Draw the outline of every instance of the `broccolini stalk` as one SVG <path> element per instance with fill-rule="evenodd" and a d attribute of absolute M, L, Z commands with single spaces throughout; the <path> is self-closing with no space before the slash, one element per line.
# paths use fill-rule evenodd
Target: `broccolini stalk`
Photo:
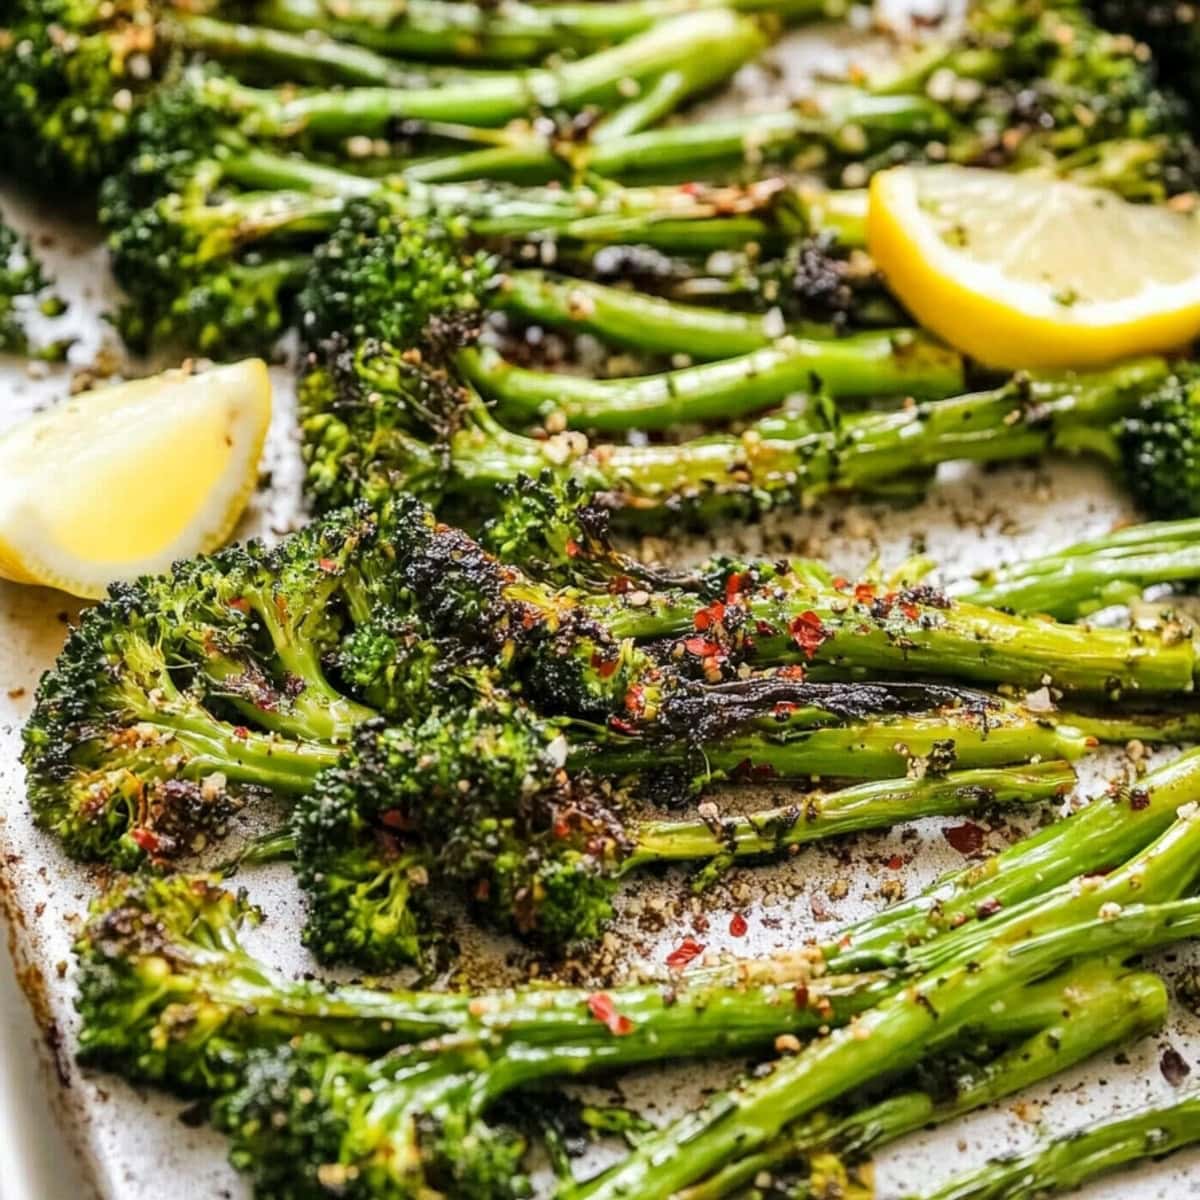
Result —
<path fill-rule="evenodd" d="M 756 591 L 753 577 L 739 577 L 739 590 L 729 589 L 726 600 L 696 607 L 694 596 L 668 595 L 661 605 L 600 600 L 538 584 L 517 568 L 497 561 L 461 530 L 435 523 L 418 502 L 399 500 L 385 519 L 390 540 L 420 586 L 417 600 L 434 618 L 476 628 L 498 653 L 526 658 L 530 680 L 545 694 L 556 694 L 561 710 L 603 719 L 614 712 L 656 715 L 658 698 L 651 691 L 631 692 L 633 685 L 651 686 L 660 661 L 695 665 L 709 682 L 722 680 L 725 667 L 745 660 L 757 665 L 790 663 L 800 679 L 806 666 L 903 674 L 939 675 L 1040 688 L 1050 682 L 1064 690 L 1105 695 L 1125 689 L 1148 695 L 1191 691 L 1196 663 L 1191 641 L 1144 631 L 1096 630 L 1021 617 L 950 601 L 932 588 L 916 588 L 879 596 L 875 588 L 790 588 L 776 600 L 769 582 Z M 664 655 L 651 642 L 673 631 L 673 621 L 692 632 Z"/>
<path fill-rule="evenodd" d="M 778 599 L 785 592 L 800 595 L 834 589 L 835 575 L 821 563 L 810 560 L 744 560 L 719 555 L 690 567 L 675 568 L 641 561 L 615 547 L 611 532 L 611 514 L 573 482 L 544 471 L 538 479 L 522 479 L 502 493 L 501 511 L 481 528 L 480 541 L 503 561 L 519 567 L 539 580 L 606 596 L 629 592 L 637 584 L 654 593 L 690 592 L 707 600 L 725 600 L 769 585 Z M 1047 614 L 1069 621 L 1111 605 L 1132 604 L 1148 589 L 1186 583 L 1200 576 L 1200 559 L 1193 549 L 1200 525 L 1190 519 L 1131 525 L 1053 553 L 980 572 L 972 578 L 950 580 L 944 593 L 971 604 L 1029 615 Z M 1183 741 L 1192 726 L 1191 712 L 1158 708 L 1153 714 L 1087 716 L 1088 731 L 1105 740 Z M 920 559 L 876 579 L 860 581 L 865 594 L 915 586 L 935 565 Z M 646 605 L 670 613 L 680 597 L 647 596 Z M 670 628 L 670 616 L 655 631 Z M 1163 600 L 1160 607 L 1170 616 L 1170 605 Z"/>
<path fill-rule="evenodd" d="M 883 491 L 949 460 L 1006 461 L 1058 450 L 1093 453 L 1125 466 L 1128 484 L 1153 513 L 1173 504 L 1173 514 L 1189 513 L 1197 493 L 1185 451 L 1197 411 L 1189 374 L 1168 377 L 1162 360 L 1138 360 L 1092 375 L 1021 376 L 1003 388 L 892 412 L 841 415 L 819 404 L 802 413 L 778 413 L 755 420 L 741 435 L 712 435 L 673 445 L 589 445 L 574 432 L 539 441 L 501 429 L 472 388 L 456 388 L 443 374 L 439 385 L 415 358 L 387 345 L 368 341 L 350 356 L 337 349 L 336 371 L 315 361 L 303 384 L 303 412 L 315 474 L 339 481 L 332 493 L 342 502 L 348 493 L 379 498 L 396 489 L 463 499 L 477 508 L 500 485 L 550 469 L 596 493 L 630 522 L 646 523 L 680 511 L 709 520 L 838 491 Z M 319 443 L 336 429 L 339 435 L 326 447 Z M 430 408 L 440 387 L 441 407 Z M 444 442 L 435 452 L 426 439 Z"/>
<path fill-rule="evenodd" d="M 522 292 L 523 272 L 496 283 L 489 258 L 463 253 L 463 229 L 452 224 L 400 219 L 379 205 L 364 201 L 349 208 L 332 237 L 315 252 L 313 272 L 300 297 L 305 335 L 314 346 L 331 337 L 378 338 L 393 345 L 452 357 L 457 371 L 498 401 L 502 419 L 518 424 L 554 420 L 558 425 L 614 431 L 632 428 L 659 429 L 681 422 L 729 419 L 778 403 L 791 394 L 821 389 L 831 395 L 893 395 L 941 397 L 962 389 L 963 372 L 960 356 L 913 330 L 889 330 L 832 340 L 784 337 L 765 345 L 759 324 L 759 348 L 739 357 L 635 379 L 600 380 L 514 367 L 492 349 L 472 349 L 482 311 L 493 306 L 510 307 L 512 291 Z M 548 290 L 540 274 L 528 281 L 537 290 L 541 311 L 560 323 L 591 301 L 589 323 L 601 331 L 610 323 L 624 331 L 648 309 L 657 313 L 660 323 L 675 321 L 677 346 L 704 344 L 703 329 L 712 322 L 701 311 L 696 321 L 685 307 L 590 285 L 588 295 Z M 717 323 L 745 331 L 751 324 L 746 318 L 719 318 Z"/>
<path fill-rule="evenodd" d="M 831 8 L 826 0 L 621 0 L 603 5 L 564 3 L 508 5 L 502 13 L 479 8 L 478 4 L 439 0 L 408 0 L 400 14 L 385 0 L 359 0 L 334 8 L 321 0 L 255 0 L 253 17 L 262 23 L 299 32 L 319 30 L 342 42 L 359 43 L 387 54 L 446 60 L 519 63 L 566 51 L 589 52 L 642 35 L 680 14 L 726 10 L 733 13 L 766 14 L 788 21 L 807 21 L 824 15 Z"/>
<path fill-rule="evenodd" d="M 273 338 L 287 318 L 287 301 L 299 285 L 294 265 L 297 254 L 336 228 L 351 202 L 369 198 L 401 217 L 458 221 L 463 235 L 506 241 L 558 241 L 593 245 L 643 241 L 696 254 L 751 241 L 771 245 L 803 230 L 809 220 L 823 221 L 834 206 L 802 195 L 776 179 L 741 187 L 595 190 L 591 188 L 517 190 L 495 184 L 426 185 L 395 179 L 373 179 L 310 163 L 297 157 L 250 149 L 205 125 L 194 136 L 210 160 L 176 150 L 170 105 L 163 99 L 164 114 L 149 113 L 167 126 L 165 148 L 134 155 L 120 174 L 106 182 L 101 204 L 116 276 L 130 298 L 119 320 L 124 333 L 133 338 L 205 335 L 210 350 L 222 348 L 222 333 L 234 347 Z M 196 101 L 184 96 L 178 104 L 194 107 Z"/>
<path fill-rule="evenodd" d="M 777 405 L 788 397 L 820 391 L 831 396 L 911 396 L 940 399 L 962 389 L 962 366 L 960 356 L 920 334 L 902 330 L 864 333 L 831 341 L 786 338 L 743 356 L 636 378 L 601 379 L 528 369 L 508 363 L 493 349 L 464 349 L 454 359 L 467 381 L 496 402 L 504 422 L 521 426 L 548 420 L 572 428 L 614 433 L 632 429 L 659 430 L 693 422 L 717 422 L 734 419 Z"/>
<path fill-rule="evenodd" d="M 390 991 L 287 979 L 253 957 L 239 942 L 239 931 L 258 912 L 204 876 L 126 878 L 98 900 L 76 944 L 81 1057 L 86 1061 L 118 1069 L 128 1076 L 191 1091 L 227 1092 L 253 1049 L 280 1045 L 305 1034 L 318 1034 L 336 1049 L 368 1053 L 434 1038 L 493 1047 L 502 1054 L 506 1047 L 577 1048 L 581 1067 L 593 1058 L 597 1067 L 723 1052 L 735 1053 L 769 1044 L 780 1032 L 813 1030 L 824 1017 L 869 1005 L 885 977 L 813 978 L 806 952 L 765 960 L 734 961 L 688 973 L 672 989 L 656 983 L 626 985 L 598 995 L 581 989 L 535 987 L 479 993 Z M 795 991 L 803 984 L 809 989 L 801 1001 Z"/>
<path fill-rule="evenodd" d="M 986 922 L 1079 877 L 1098 877 L 1140 854 L 1170 830 L 1182 807 L 1192 804 L 1200 793 L 1200 752 L 1193 750 L 1158 768 L 1132 787 L 1116 787 L 1064 820 L 1044 828 L 991 857 L 947 877 L 922 894 L 848 927 L 839 941 L 824 948 L 831 970 L 843 971 L 898 961 L 907 946 L 917 946 L 979 918 Z"/>
<path fill-rule="evenodd" d="M 13 154 L 13 170 L 38 184 L 47 176 L 90 189 L 126 160 L 139 113 L 161 87 L 172 85 L 181 63 L 197 56 L 250 71 L 253 77 L 414 87 L 429 84 L 447 73 L 411 67 L 352 44 L 341 43 L 308 30 L 293 32 L 235 23 L 169 3 L 107 4 L 90 0 L 17 0 L 5 8 L 7 42 L 0 58 L 0 139 Z"/>
<path fill-rule="evenodd" d="M 804 101 L 789 110 L 624 132 L 612 118 L 598 126 L 589 139 L 564 150 L 546 141 L 524 142 L 504 151 L 483 150 L 439 158 L 404 169 L 407 176 L 433 183 L 494 176 L 498 169 L 531 183 L 581 173 L 622 180 L 708 178 L 744 163 L 785 162 L 807 149 L 822 148 L 857 158 L 907 138 L 924 142 L 949 132 L 953 120 L 942 107 L 923 96 L 874 96 L 851 88 Z"/>
<path fill-rule="evenodd" d="M 399 718 L 428 707 L 456 660 L 446 645 L 411 638 L 402 584 L 375 546 L 377 524 L 368 513 L 348 511 L 308 526 L 269 550 L 256 543 L 181 562 L 169 573 L 115 586 L 107 600 L 86 612 L 39 687 L 36 707 L 23 732 L 29 798 L 37 823 L 58 833 L 72 856 L 129 863 L 144 853 L 159 860 L 201 845 L 256 788 L 291 794 L 307 789 L 318 770 L 333 763 L 356 725 L 380 712 Z M 379 707 L 369 707 L 356 699 L 356 691 Z"/>
<path fill-rule="evenodd" d="M 770 583 L 756 591 L 752 582 L 742 594 L 696 609 L 672 655 L 695 664 L 710 679 L 745 661 L 757 666 L 790 663 L 848 671 L 920 673 L 1034 689 L 1049 685 L 1067 692 L 1102 696 L 1175 695 L 1193 690 L 1197 658 L 1186 627 L 1173 620 L 1161 620 L 1157 628 L 1117 629 L 1093 628 L 1023 616 L 951 599 L 928 584 L 888 591 L 869 584 L 786 589 L 778 600 Z M 639 617 L 635 609 L 612 620 L 613 633 L 637 636 Z M 666 605 L 646 618 L 647 628 L 666 619 Z"/>
<path fill-rule="evenodd" d="M 800 323 L 782 326 L 774 319 L 763 315 L 675 302 L 642 292 L 534 270 L 515 270 L 504 273 L 489 302 L 529 322 L 568 330 L 591 333 L 612 344 L 664 355 L 684 353 L 699 361 L 712 361 L 746 354 L 770 346 L 782 336 L 827 339 L 836 335 L 832 326 Z"/>
<path fill-rule="evenodd" d="M 1084 963 L 1046 981 L 1027 986 L 1022 999 L 1034 1026 L 1024 1040 L 985 1063 L 968 1062 L 951 1074 L 946 1096 L 930 1090 L 902 1091 L 865 1109 L 859 1108 L 844 1116 L 825 1114 L 806 1119 L 761 1150 L 734 1161 L 705 1180 L 680 1191 L 678 1200 L 717 1200 L 739 1194 L 764 1174 L 780 1176 L 829 1174 L 842 1169 L 849 1158 L 858 1158 L 931 1124 L 940 1124 L 1049 1078 L 1101 1052 L 1158 1030 L 1166 1018 L 1168 998 L 1162 979 L 1151 973 L 1119 973 L 1106 963 Z M 1044 1004 L 1050 1011 L 1038 1014 Z"/>
<path fill-rule="evenodd" d="M 333 1054 L 319 1042 L 251 1057 L 246 1084 L 218 1106 L 218 1122 L 234 1136 L 233 1162 L 254 1175 L 258 1192 L 273 1195 L 275 1186 L 294 1186 L 298 1160 L 305 1175 L 324 1160 L 337 1163 L 365 1196 L 390 1191 L 409 1195 L 433 1185 L 454 1194 L 480 1194 L 495 1198 L 527 1194 L 517 1170 L 524 1146 L 511 1132 L 485 1124 L 488 1109 L 514 1088 L 572 1072 L 572 1054 L 578 1057 L 578 1071 L 603 1064 L 603 1056 L 568 1045 L 493 1047 L 458 1038 L 403 1050 L 370 1065 L 355 1056 Z M 1079 1055 L 1074 1044 L 1061 1053 L 1043 1046 L 1028 1046 L 1029 1064 L 1012 1062 L 1013 1051 L 1003 1052 L 995 1065 L 1001 1079 L 1036 1078 Z M 971 1097 L 977 1103 L 1004 1090 L 1003 1082 L 987 1087 L 985 1071 L 980 1070 Z M 888 1109 L 894 1123 L 901 1105 L 912 1115 L 921 1098 L 909 1095 Z M 1072 1003 L 1066 1012 L 1077 1021 L 1088 1006 Z M 626 1024 L 621 1042 L 638 1035 Z M 1024 1003 L 1023 995 L 1013 1002 L 1014 1016 Z M 1077 971 L 1073 975 L 1085 990 L 1088 982 Z M 1090 1038 L 1093 1045 L 1104 1040 L 1103 1034 Z M 980 1036 L 992 1033 L 984 1021 Z M 1062 1004 L 1062 982 L 1055 989 Z"/>
<path fill-rule="evenodd" d="M 1200 520 L 1188 519 L 1133 525 L 1037 559 L 1021 561 L 981 573 L 975 580 L 951 585 L 950 592 L 974 603 L 1026 612 L 1042 612 L 1063 620 L 1073 620 L 1109 605 L 1125 604 L 1140 597 L 1147 586 L 1170 583 L 1191 583 L 1200 577 Z"/>
<path fill-rule="evenodd" d="M 766 42 L 758 22 L 723 9 L 686 14 L 656 25 L 618 45 L 558 67 L 492 74 L 420 89 L 361 88 L 290 95 L 250 88 L 231 79 L 209 78 L 201 86 L 204 100 L 232 117 L 251 137 L 289 138 L 301 133 L 318 139 L 387 135 L 399 121 L 445 121 L 477 126 L 502 126 L 543 109 L 575 111 L 589 105 L 608 107 L 620 100 L 628 83 L 645 84 L 697 57 L 721 64 L 710 83 L 731 72 L 764 49 Z"/>
<path fill-rule="evenodd" d="M 1074 774 L 1066 763 L 1044 762 L 1015 768 L 970 770 L 936 776 L 866 783 L 836 791 L 805 793 L 795 804 L 712 821 L 659 820 L 632 827 L 632 851 L 620 862 L 620 875 L 654 862 L 753 858 L 778 854 L 817 840 L 861 830 L 888 827 L 925 816 L 977 811 L 980 805 L 1034 803 L 1064 795 L 1074 784 Z"/>
<path fill-rule="evenodd" d="M 175 10 L 164 16 L 158 25 L 159 34 L 169 45 L 200 53 L 208 60 L 252 69 L 257 76 L 278 77 L 282 82 L 327 83 L 415 89 L 464 78 L 464 72 L 399 61 L 364 47 L 337 41 L 312 30 L 292 32 L 222 19 L 214 15 Z"/>
<path fill-rule="evenodd" d="M 613 1200 L 636 1195 L 641 1200 L 672 1196 L 743 1156 L 769 1145 L 785 1128 L 887 1071 L 907 1070 L 987 1011 L 1000 1012 L 1024 984 L 1047 975 L 1074 959 L 1127 956 L 1195 936 L 1200 930 L 1200 902 L 1194 900 L 1134 908 L 1073 924 L 1049 918 L 1028 928 L 1018 945 L 993 948 L 977 958 L 954 960 L 887 997 L 852 1023 L 810 1043 L 793 1057 L 777 1060 L 772 1073 L 744 1082 L 645 1140 L 622 1162 L 592 1181 L 565 1193 L 579 1200 Z"/>
<path fill-rule="evenodd" d="M 1156 1160 L 1200 1140 L 1200 1099 L 1188 1095 L 1171 1105 L 1147 1107 L 1110 1122 L 1091 1125 L 1043 1142 L 1026 1152 L 994 1159 L 978 1170 L 955 1178 L 934 1192 L 923 1194 L 923 1200 L 1038 1200 L 1074 1190 L 1095 1179 L 1151 1158 Z"/>
<path fill-rule="evenodd" d="M 575 739 L 571 725 L 542 720 L 508 697 L 497 694 L 399 726 L 363 725 L 345 756 L 294 806 L 291 825 L 298 877 L 311 902 L 304 940 L 322 960 L 350 960 L 373 971 L 426 960 L 437 946 L 424 888 L 444 882 L 467 894 L 494 923 L 554 947 L 598 937 L 612 914 L 611 898 L 623 876 L 654 862 L 710 860 L 714 869 L 732 860 L 786 852 L 813 839 L 932 814 L 970 811 L 983 805 L 1032 803 L 1069 792 L 1074 776 L 1065 762 L 944 774 L 932 763 L 926 776 L 801 798 L 793 805 L 725 821 L 648 821 L 629 812 L 625 796 L 602 778 L 638 770 L 655 773 L 677 760 L 690 769 L 689 756 L 720 759 L 730 754 L 724 739 L 697 728 L 682 752 L 667 740 Z M 746 736 L 735 745 L 746 776 L 799 774 L 824 761 L 843 763 L 849 773 L 870 773 L 869 749 L 826 750 L 819 729 L 807 744 L 778 751 L 763 738 L 750 769 Z M 1027 736 L 1005 752 L 1009 738 L 995 733 L 999 748 L 944 737 L 955 728 L 952 715 L 936 729 L 943 763 L 960 750 L 961 761 L 1031 755 Z M 880 717 L 860 722 L 856 736 L 867 743 L 873 735 L 892 748 L 914 722 Z"/>

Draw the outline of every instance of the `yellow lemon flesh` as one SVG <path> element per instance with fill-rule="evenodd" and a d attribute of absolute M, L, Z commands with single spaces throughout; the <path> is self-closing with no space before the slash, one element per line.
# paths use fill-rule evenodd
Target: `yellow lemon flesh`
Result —
<path fill-rule="evenodd" d="M 228 539 L 255 486 L 259 460 L 271 416 L 271 384 L 264 362 L 250 360 L 197 375 L 175 372 L 83 394 L 0 435 L 0 576 L 19 582 L 44 584 L 84 597 L 101 597 L 110 581 L 165 569 L 176 559 L 213 549 Z"/>
<path fill-rule="evenodd" d="M 923 325 L 987 366 L 1014 368 L 1094 367 L 1136 354 L 1175 349 L 1200 335 L 1200 224 L 1192 217 L 1161 207 L 1132 204 L 1108 192 L 1040 177 L 950 166 L 899 168 L 874 176 L 867 219 L 869 250 L 893 291 Z"/>

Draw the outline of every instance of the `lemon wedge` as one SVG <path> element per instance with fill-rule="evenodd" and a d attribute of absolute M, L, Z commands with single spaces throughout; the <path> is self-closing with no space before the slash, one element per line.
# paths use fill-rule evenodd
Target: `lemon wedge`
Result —
<path fill-rule="evenodd" d="M 109 582 L 163 569 L 176 559 L 215 548 L 229 537 L 256 484 L 258 462 L 270 420 L 271 386 L 266 364 L 250 360 L 197 375 L 172 372 L 78 396 L 0 435 L 0 576 L 19 582 L 47 585 L 87 598 L 102 597 Z"/>
<path fill-rule="evenodd" d="M 1108 192 L 1048 178 L 950 166 L 899 168 L 878 174 L 872 180 L 867 220 L 869 250 L 893 291 L 923 325 L 986 365 L 997 367 L 1086 367 L 1128 356 L 1180 347 L 1200 334 L 1200 222 L 1164 207 L 1132 204 Z"/>

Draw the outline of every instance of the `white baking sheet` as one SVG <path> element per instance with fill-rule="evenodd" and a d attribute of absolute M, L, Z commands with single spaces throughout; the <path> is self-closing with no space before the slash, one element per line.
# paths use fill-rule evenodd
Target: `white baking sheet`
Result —
<path fill-rule="evenodd" d="M 248 1191 L 225 1163 L 221 1139 L 180 1123 L 180 1104 L 106 1076 L 81 1073 L 72 1060 L 71 927 L 94 890 L 89 878 L 30 825 L 18 762 L 19 734 L 38 676 L 52 661 L 76 605 L 59 594 L 0 583 L 0 894 L 6 901 L 12 962 L 0 953 L 0 1113 L 0 1199 L 79 1197 L 94 1188 L 107 1200 L 208 1200 L 245 1197 Z M 1076 464 L 1053 464 L 1040 469 L 947 470 L 926 502 L 901 512 L 881 506 L 830 504 L 814 514 L 778 516 L 764 531 L 768 548 L 820 553 L 836 568 L 850 575 L 876 554 L 894 564 L 920 541 L 937 560 L 960 571 L 993 559 L 1052 548 L 1104 530 L 1128 511 L 1100 470 Z M 669 949 L 706 919 L 703 939 L 710 948 L 752 953 L 777 948 L 878 906 L 880 885 L 898 877 L 911 892 L 959 860 L 934 820 L 912 830 L 856 839 L 847 865 L 845 849 L 808 852 L 781 866 L 739 871 L 702 903 L 689 896 L 683 876 L 638 886 L 627 895 L 621 920 L 594 958 L 598 974 L 619 974 L 624 962 L 661 964 Z M 945 1129 L 911 1139 L 880 1157 L 880 1197 L 893 1200 L 1002 1150 L 1028 1145 L 1036 1136 L 1172 1095 L 1157 1063 L 1168 1044 L 1181 1051 L 1200 1085 L 1200 1021 L 1177 1007 L 1168 1030 L 1022 1098 Z M 83 338 L 74 359 L 89 363 L 106 335 L 97 314 L 105 305 L 102 258 L 92 237 L 0 191 L 0 207 L 44 241 L 44 253 L 74 305 L 66 324 Z M 267 457 L 269 484 L 248 515 L 244 530 L 272 536 L 287 530 L 298 513 L 298 462 L 291 425 L 288 371 L 275 371 L 277 412 Z M 310 967 L 294 941 L 300 907 L 285 870 L 274 869 L 242 877 L 272 918 L 256 940 L 287 970 Z M 1200 1154 L 1191 1154 L 1095 1185 L 1085 1194 L 1092 1200 L 1179 1200 L 1200 1196 Z M 640 1072 L 622 1082 L 621 1095 L 660 1119 L 728 1072 L 717 1069 Z M 0 428 L 67 393 L 70 369 L 34 379 L 24 364 L 0 361 Z M 471 940 L 467 976 L 494 980 L 510 947 Z M 1119 755 L 1096 759 L 1082 788 L 1095 795 L 1105 774 L 1120 769 Z M 18 978 L 36 1014 L 38 1037 L 14 1006 Z M 725 931 L 735 910 L 749 918 L 748 936 L 733 940 Z M 839 876 L 851 880 L 848 897 L 830 902 L 825 890 Z M 659 930 L 650 917 L 661 900 L 673 917 Z M 988 833 L 994 846 L 1019 832 L 1005 825 Z M 1168 979 L 1180 973 L 1185 955 L 1162 962 Z M 886 865 L 897 853 L 913 860 L 896 872 Z"/>

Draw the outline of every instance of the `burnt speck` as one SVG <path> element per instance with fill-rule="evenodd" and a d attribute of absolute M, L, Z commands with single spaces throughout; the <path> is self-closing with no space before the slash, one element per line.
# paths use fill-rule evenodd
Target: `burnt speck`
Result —
<path fill-rule="evenodd" d="M 1161 1055 L 1159 1066 L 1163 1076 L 1172 1087 L 1179 1087 L 1191 1073 L 1191 1068 L 1179 1052 L 1173 1047 L 1168 1047 Z"/>

